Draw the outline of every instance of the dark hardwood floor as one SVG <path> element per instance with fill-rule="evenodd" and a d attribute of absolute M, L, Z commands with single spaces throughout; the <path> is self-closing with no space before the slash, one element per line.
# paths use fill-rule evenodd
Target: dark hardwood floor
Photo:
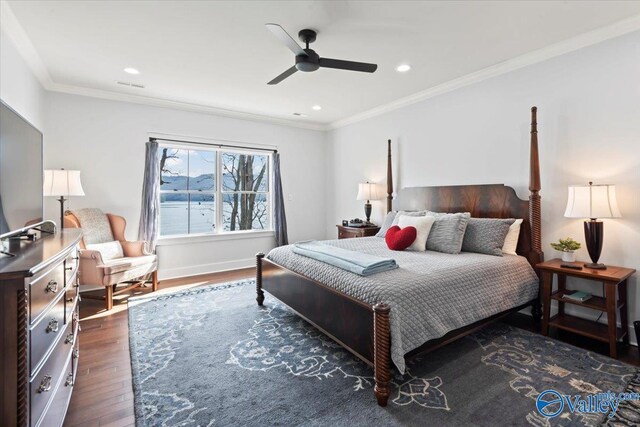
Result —
<path fill-rule="evenodd" d="M 93 427 L 102 426 L 119 427 L 134 426 L 134 407 L 128 337 L 127 296 L 122 295 L 120 300 L 114 304 L 114 310 L 105 313 L 102 301 L 84 298 L 80 307 L 81 322 L 79 371 L 65 423 L 65 427 Z M 158 292 L 169 292 L 204 285 L 254 277 L 254 268 L 244 269 L 195 277 L 162 281 Z M 608 345 L 567 333 L 556 337 L 577 346 L 604 354 L 608 352 Z M 529 330 L 534 330 L 530 317 L 520 314 L 514 314 L 503 320 L 507 323 Z M 619 360 L 640 366 L 637 347 L 621 348 Z M 133 290 L 132 294 L 138 295 L 150 292 L 150 288 Z"/>
<path fill-rule="evenodd" d="M 64 426 L 69 427 L 93 427 L 102 426 L 117 427 L 134 426 L 134 407 L 128 335 L 127 295 L 123 294 L 110 312 L 105 312 L 103 301 L 86 298 L 82 299 L 80 307 L 81 322 L 79 371 Z M 255 269 L 245 269 L 188 278 L 161 281 L 158 293 L 174 291 L 214 283 L 221 283 L 255 276 Z M 150 293 L 150 288 L 138 288 L 130 293 L 137 295 Z"/>

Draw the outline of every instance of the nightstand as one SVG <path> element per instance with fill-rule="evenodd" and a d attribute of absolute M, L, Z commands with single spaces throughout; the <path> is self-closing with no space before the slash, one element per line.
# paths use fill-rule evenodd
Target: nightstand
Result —
<path fill-rule="evenodd" d="M 380 229 L 380 226 L 354 227 L 345 226 L 339 225 L 335 225 L 338 229 L 338 239 L 356 238 L 361 237 L 366 237 L 375 236 Z"/>
<path fill-rule="evenodd" d="M 622 339 L 625 344 L 629 344 L 627 293 L 627 280 L 636 270 L 623 267 L 610 266 L 605 270 L 597 270 L 584 267 L 580 270 L 561 267 L 562 261 L 558 258 L 538 264 L 536 267 L 542 274 L 543 321 L 542 326 L 543 335 L 548 335 L 550 327 L 565 330 L 608 343 L 611 357 L 617 358 L 617 339 Z M 570 291 L 566 289 L 566 277 L 575 277 L 604 283 L 605 297 L 593 296 L 584 302 L 574 301 L 562 297 Z M 565 304 L 572 304 L 607 313 L 607 325 L 569 315 L 565 313 Z M 558 301 L 558 314 L 550 318 L 551 299 Z M 552 292 L 554 273 L 558 278 L 558 291 Z M 617 328 L 617 313 L 620 309 L 621 328 Z M 578 262 L 574 265 L 584 266 L 582 262 Z"/>

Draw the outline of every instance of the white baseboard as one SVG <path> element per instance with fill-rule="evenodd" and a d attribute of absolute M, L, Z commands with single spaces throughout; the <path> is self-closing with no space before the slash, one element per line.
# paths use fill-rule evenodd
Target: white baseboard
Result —
<path fill-rule="evenodd" d="M 255 266 L 255 258 L 243 259 L 212 263 L 165 269 L 160 265 L 158 272 L 159 279 L 160 281 L 165 280 L 186 277 L 220 272 L 244 268 Z"/>

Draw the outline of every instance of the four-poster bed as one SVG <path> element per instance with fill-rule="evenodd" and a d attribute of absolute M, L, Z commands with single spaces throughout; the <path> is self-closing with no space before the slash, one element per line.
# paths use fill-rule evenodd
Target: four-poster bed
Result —
<path fill-rule="evenodd" d="M 256 257 L 256 287 L 258 304 L 263 305 L 265 290 L 292 309 L 299 315 L 322 331 L 355 355 L 374 368 L 375 393 L 379 406 L 386 406 L 390 394 L 389 385 L 391 377 L 391 337 L 390 321 L 391 307 L 384 301 L 370 304 L 338 290 L 334 287 L 295 272 L 267 258 L 260 252 Z M 513 188 L 501 184 L 448 186 L 405 188 L 397 192 L 396 210 L 415 210 L 428 209 L 435 212 L 470 212 L 472 217 L 497 218 L 523 218 L 516 252 L 527 259 L 532 267 L 543 260 L 541 245 L 540 179 L 538 153 L 536 106 L 531 109 L 532 120 L 531 124 L 529 201 L 518 198 Z M 538 287 L 538 297 L 447 333 L 439 338 L 430 340 L 406 354 L 407 357 L 435 349 L 464 336 L 510 313 L 532 306 L 532 313 L 537 322 L 540 318 L 541 312 Z M 392 211 L 393 197 L 391 140 L 388 145 L 387 180 L 387 211 Z"/>

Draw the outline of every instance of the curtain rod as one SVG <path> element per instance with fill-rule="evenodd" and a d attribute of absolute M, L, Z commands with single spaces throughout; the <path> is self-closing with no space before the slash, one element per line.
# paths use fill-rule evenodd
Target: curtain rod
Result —
<path fill-rule="evenodd" d="M 154 137 L 150 137 L 149 140 L 152 141 L 164 141 L 182 143 L 199 145 L 208 146 L 216 146 L 220 148 L 225 147 L 242 149 L 256 151 L 263 151 L 277 153 L 277 149 L 272 149 L 252 147 L 233 145 L 226 144 L 220 143 L 209 143 L 181 140 L 165 138 Z"/>

